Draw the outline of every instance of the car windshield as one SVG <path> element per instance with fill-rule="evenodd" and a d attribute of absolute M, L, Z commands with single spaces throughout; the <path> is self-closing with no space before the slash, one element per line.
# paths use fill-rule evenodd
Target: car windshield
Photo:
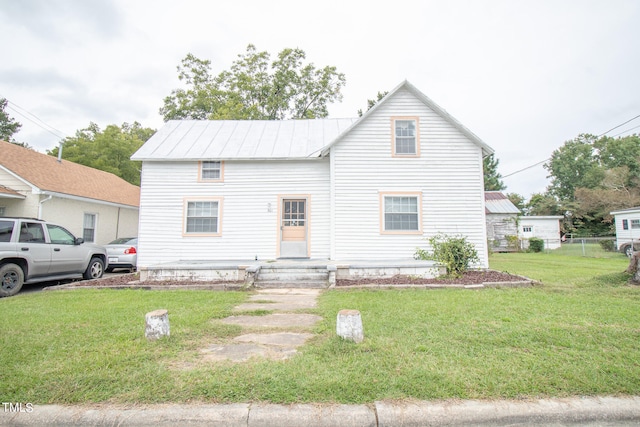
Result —
<path fill-rule="evenodd" d="M 137 238 L 119 238 L 109 243 L 109 245 L 128 244 L 137 244 Z"/>

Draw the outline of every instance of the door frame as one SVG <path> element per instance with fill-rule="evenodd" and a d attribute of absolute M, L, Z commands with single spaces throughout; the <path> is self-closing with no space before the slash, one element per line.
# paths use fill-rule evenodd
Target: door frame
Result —
<path fill-rule="evenodd" d="M 281 257 L 282 233 L 283 209 L 283 204 L 285 200 L 305 200 L 305 231 L 306 253 L 306 258 L 310 258 L 311 250 L 310 240 L 311 234 L 310 232 L 311 228 L 311 194 L 278 194 L 277 221 L 276 220 L 277 231 L 276 254 L 277 259 Z"/>

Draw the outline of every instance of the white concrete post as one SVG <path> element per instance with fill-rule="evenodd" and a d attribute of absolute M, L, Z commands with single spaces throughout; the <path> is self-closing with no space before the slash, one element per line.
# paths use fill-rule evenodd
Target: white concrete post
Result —
<path fill-rule="evenodd" d="M 360 312 L 357 310 L 342 310 L 338 313 L 337 320 L 337 335 L 345 339 L 359 343 L 364 340 L 364 335 L 362 321 Z"/>
<path fill-rule="evenodd" d="M 145 332 L 145 337 L 150 340 L 155 340 L 165 336 L 170 336 L 170 328 L 168 316 L 168 311 L 165 309 L 160 309 L 147 313 L 145 316 L 146 325 Z"/>

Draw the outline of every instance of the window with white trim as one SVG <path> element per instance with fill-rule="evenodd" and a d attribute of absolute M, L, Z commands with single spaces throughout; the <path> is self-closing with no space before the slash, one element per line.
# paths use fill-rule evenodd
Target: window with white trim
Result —
<path fill-rule="evenodd" d="M 83 223 L 83 238 L 85 242 L 95 242 L 96 227 L 97 219 L 97 215 L 90 213 L 85 213 Z"/>
<path fill-rule="evenodd" d="M 412 231 L 416 232 L 420 230 L 419 205 L 419 197 L 408 195 L 385 195 L 383 198 L 383 230 L 392 232 L 397 231 Z"/>
<path fill-rule="evenodd" d="M 7 207 L 1 206 L 0 207 L 0 217 L 4 217 L 5 216 L 6 208 Z"/>
<path fill-rule="evenodd" d="M 419 156 L 419 142 L 417 126 L 418 122 L 417 118 L 393 118 L 393 154 L 396 156 Z"/>
<path fill-rule="evenodd" d="M 623 230 L 627 230 L 629 229 L 628 220 L 623 218 L 622 223 Z"/>
<path fill-rule="evenodd" d="M 633 229 L 637 229 L 640 228 L 640 219 L 631 219 L 630 221 L 632 230 Z"/>
<path fill-rule="evenodd" d="M 186 201 L 186 208 L 185 233 L 190 234 L 219 234 L 219 206 L 220 204 L 218 200 L 203 200 L 201 201 Z"/>
<path fill-rule="evenodd" d="M 523 226 L 522 229 L 523 233 L 532 233 L 533 229 L 533 226 L 527 225 L 525 226 Z"/>
<path fill-rule="evenodd" d="M 200 175 L 200 179 L 204 181 L 218 181 L 222 180 L 222 161 L 202 161 L 200 167 L 201 170 Z"/>

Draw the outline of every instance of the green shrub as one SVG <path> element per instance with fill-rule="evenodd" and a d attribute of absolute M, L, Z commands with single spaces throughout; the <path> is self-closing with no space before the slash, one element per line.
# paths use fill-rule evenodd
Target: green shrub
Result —
<path fill-rule="evenodd" d="M 520 240 L 517 235 L 506 235 L 505 238 L 507 242 L 507 248 L 514 251 L 519 251 L 520 249 Z"/>
<path fill-rule="evenodd" d="M 433 253 L 419 248 L 416 249 L 415 256 L 418 259 L 424 259 L 434 260 L 444 265 L 447 269 L 447 274 L 454 277 L 459 277 L 469 268 L 470 264 L 479 262 L 479 258 L 474 245 L 468 242 L 465 237 L 461 236 L 454 237 L 443 234 L 438 234 L 428 240 L 431 246 Z"/>
<path fill-rule="evenodd" d="M 608 252 L 617 252 L 616 247 L 615 240 L 600 240 L 599 243 L 603 250 L 607 251 Z"/>
<path fill-rule="evenodd" d="M 532 252 L 542 252 L 544 249 L 544 242 L 542 239 L 533 237 L 529 239 L 529 251 Z"/>

